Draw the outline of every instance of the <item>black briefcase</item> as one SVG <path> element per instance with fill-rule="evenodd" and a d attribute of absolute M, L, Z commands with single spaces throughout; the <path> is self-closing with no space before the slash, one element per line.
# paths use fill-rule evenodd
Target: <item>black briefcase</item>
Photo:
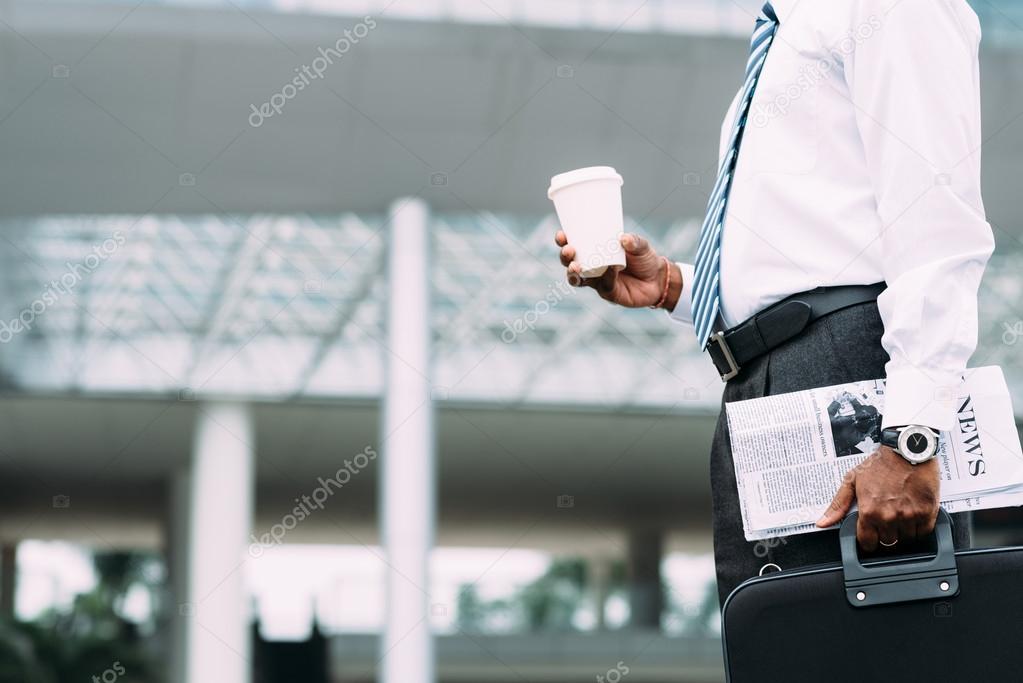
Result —
<path fill-rule="evenodd" d="M 746 581 L 732 592 L 723 607 L 722 626 L 727 680 L 731 683 L 769 682 L 790 683 L 935 683 L 1014 682 L 1023 680 L 1023 547 L 954 551 L 951 519 L 942 509 L 935 530 L 935 553 L 880 561 L 860 562 L 855 541 L 856 514 L 847 517 L 839 532 L 843 563 L 778 572 Z"/>

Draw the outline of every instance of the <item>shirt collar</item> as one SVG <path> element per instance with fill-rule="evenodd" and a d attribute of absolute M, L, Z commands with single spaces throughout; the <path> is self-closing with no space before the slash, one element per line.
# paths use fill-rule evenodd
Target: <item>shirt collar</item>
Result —
<path fill-rule="evenodd" d="M 770 0 L 773 7 L 778 17 L 780 25 L 785 23 L 785 22 L 790 16 L 795 7 L 801 0 Z"/>

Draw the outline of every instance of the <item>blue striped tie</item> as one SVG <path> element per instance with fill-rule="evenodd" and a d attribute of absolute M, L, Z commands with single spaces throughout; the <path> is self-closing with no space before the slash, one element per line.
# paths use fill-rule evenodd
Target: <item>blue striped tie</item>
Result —
<path fill-rule="evenodd" d="M 721 236 L 729 194 L 751 102 L 771 44 L 775 36 L 779 24 L 778 17 L 768 1 L 757 20 L 755 31 L 752 38 L 750 55 L 746 69 L 741 101 L 737 109 L 728 150 L 722 161 L 714 188 L 709 199 L 706 217 L 701 229 L 697 253 L 692 291 L 692 308 L 694 325 L 701 350 L 706 347 L 713 326 L 720 309 L 719 293 Z"/>

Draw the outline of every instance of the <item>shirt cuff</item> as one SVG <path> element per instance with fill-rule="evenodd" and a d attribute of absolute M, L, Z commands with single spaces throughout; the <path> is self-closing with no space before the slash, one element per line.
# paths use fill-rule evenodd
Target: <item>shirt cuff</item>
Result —
<path fill-rule="evenodd" d="M 668 312 L 669 317 L 673 320 L 680 323 L 692 325 L 692 308 L 691 304 L 692 296 L 692 287 L 695 269 L 694 265 L 679 262 L 677 264 L 680 269 L 682 278 L 682 288 L 681 293 L 674 309 Z"/>
<path fill-rule="evenodd" d="M 888 364 L 882 429 L 908 425 L 922 425 L 940 431 L 950 431 L 955 424 L 956 402 L 962 382 L 962 375 L 935 371 L 924 372 L 913 367 L 900 364 L 894 367 L 891 360 Z"/>

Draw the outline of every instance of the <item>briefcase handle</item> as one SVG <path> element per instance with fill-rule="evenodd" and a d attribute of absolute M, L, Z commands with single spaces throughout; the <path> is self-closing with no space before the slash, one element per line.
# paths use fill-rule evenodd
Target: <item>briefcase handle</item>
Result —
<path fill-rule="evenodd" d="M 934 531 L 937 550 L 933 556 L 900 561 L 896 558 L 863 564 L 858 557 L 856 535 L 858 512 L 854 512 L 847 516 L 840 527 L 839 536 L 847 599 L 853 607 L 865 607 L 919 600 L 948 598 L 958 594 L 959 584 L 952 530 L 952 520 L 944 509 L 940 508 Z"/>

